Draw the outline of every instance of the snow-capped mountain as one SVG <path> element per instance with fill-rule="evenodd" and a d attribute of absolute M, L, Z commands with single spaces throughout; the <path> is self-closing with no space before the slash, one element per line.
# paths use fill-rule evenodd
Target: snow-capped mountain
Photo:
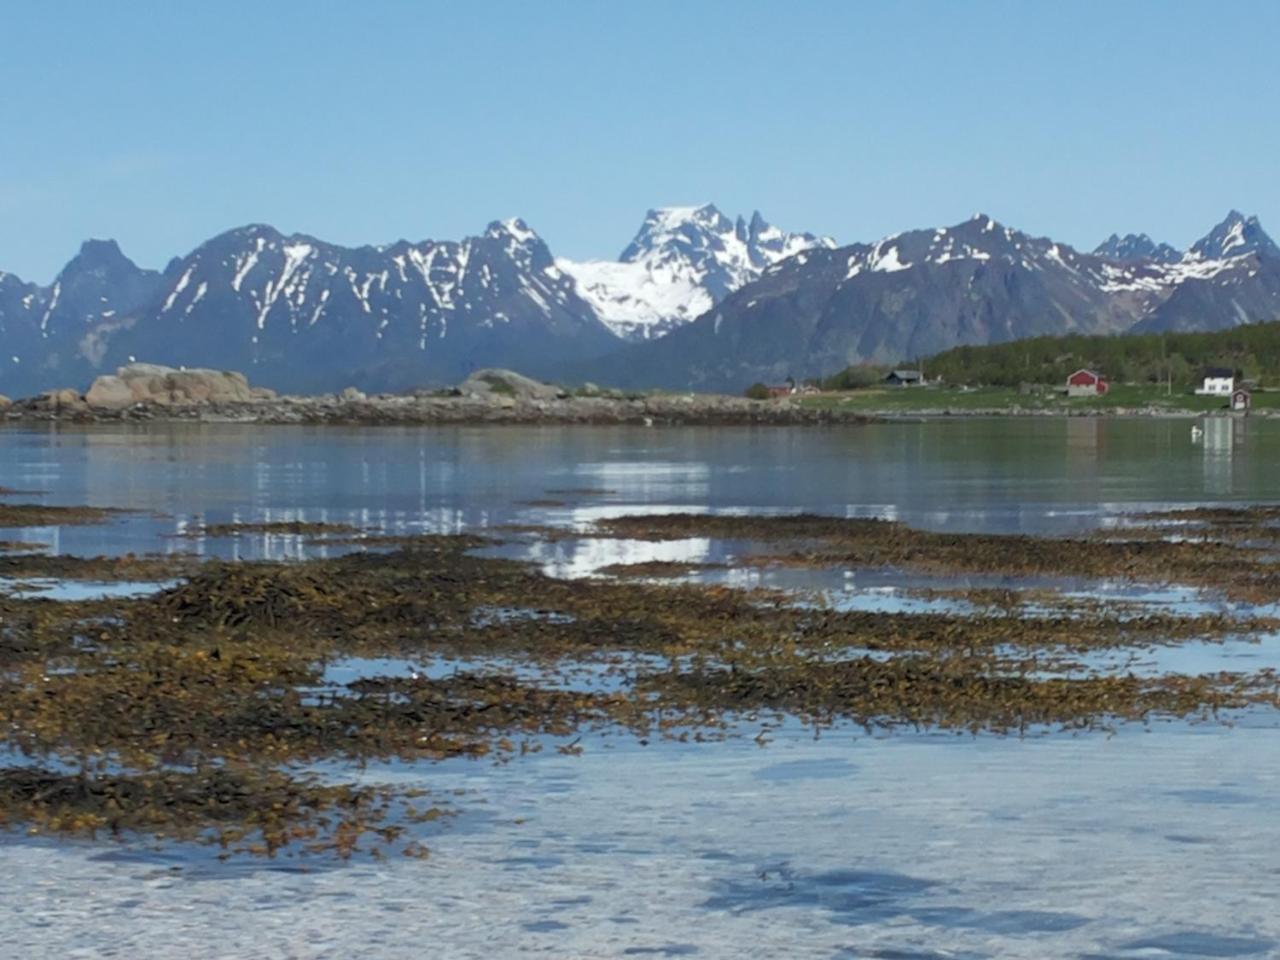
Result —
<path fill-rule="evenodd" d="M 401 242 L 385 247 L 344 248 L 303 235 L 285 236 L 267 225 L 251 225 L 216 236 L 158 274 L 136 269 L 113 245 L 88 245 L 47 290 L 0 280 L 0 330 L 11 358 L 0 377 L 0 392 L 19 393 L 58 383 L 79 384 L 134 357 L 160 363 L 210 366 L 243 370 L 259 382 L 290 390 L 324 390 L 350 383 L 376 390 L 452 381 L 483 365 L 509 365 L 545 375 L 554 364 L 604 353 L 617 342 L 577 293 L 574 282 L 557 267 L 545 243 L 520 219 L 492 223 L 483 234 L 457 242 Z"/>
<path fill-rule="evenodd" d="M 1092 252 L 1105 258 L 1123 261 L 1152 260 L 1163 262 L 1175 262 L 1183 256 L 1182 252 L 1166 243 L 1157 243 L 1146 234 L 1128 234 L 1122 237 L 1114 233 Z"/>
<path fill-rule="evenodd" d="M 695 207 L 669 207 L 649 211 L 638 233 L 616 261 L 588 261 L 556 260 L 561 269 L 575 278 L 580 295 L 592 305 L 600 319 L 618 336 L 628 340 L 657 338 L 697 318 L 736 290 L 757 279 L 766 268 L 801 251 L 815 247 L 835 247 L 834 241 L 804 233 L 789 233 L 767 223 L 757 211 L 750 220 L 731 220 L 711 204 Z"/>
<path fill-rule="evenodd" d="M 1210 233 L 1193 245 L 1180 261 L 1163 266 L 1159 273 L 1161 285 L 1149 311 L 1133 327 L 1134 332 L 1155 332 L 1167 330 L 1217 330 L 1253 322 L 1280 319 L 1280 249 L 1265 232 L 1255 216 L 1246 217 L 1234 209 Z"/>
<path fill-rule="evenodd" d="M 1123 259 L 1080 252 L 1067 245 L 1017 231 L 980 214 L 956 226 L 899 233 L 876 243 L 806 250 L 765 270 L 758 280 L 729 295 L 716 309 L 657 342 L 636 345 L 601 361 L 596 375 L 604 382 L 738 390 L 750 382 L 827 374 L 861 361 L 903 362 L 962 344 L 980 344 L 1048 334 L 1205 329 L 1280 318 L 1280 256 L 1255 219 L 1234 213 L 1174 263 L 1154 258 Z"/>

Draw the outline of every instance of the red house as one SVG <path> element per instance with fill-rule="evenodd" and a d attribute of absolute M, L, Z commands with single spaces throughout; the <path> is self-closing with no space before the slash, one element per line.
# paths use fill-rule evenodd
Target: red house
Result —
<path fill-rule="evenodd" d="M 1095 372 L 1087 369 L 1080 369 L 1070 375 L 1067 379 L 1067 396 L 1074 397 L 1100 396 L 1107 393 L 1109 386 L 1107 380 Z"/>

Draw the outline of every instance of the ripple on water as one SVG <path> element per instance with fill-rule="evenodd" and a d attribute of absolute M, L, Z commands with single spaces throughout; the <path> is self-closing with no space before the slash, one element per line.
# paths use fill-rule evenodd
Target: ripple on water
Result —
<path fill-rule="evenodd" d="M 882 920 L 903 913 L 913 899 L 937 885 L 933 881 L 893 872 L 865 870 L 837 870 L 812 873 L 797 872 L 785 864 L 765 866 L 752 878 L 729 878 L 720 880 L 713 895 L 703 902 L 702 908 L 708 911 L 725 911 L 736 914 L 793 907 L 817 908 L 831 914 L 835 922 L 860 924 Z"/>
<path fill-rule="evenodd" d="M 1156 951 L 1173 957 L 1220 958 L 1247 957 L 1265 955 L 1274 956 L 1273 952 L 1279 944 L 1274 940 L 1261 938 L 1230 936 L 1198 931 L 1180 931 L 1135 940 L 1123 945 L 1120 949 L 1142 956 L 1160 955 Z"/>

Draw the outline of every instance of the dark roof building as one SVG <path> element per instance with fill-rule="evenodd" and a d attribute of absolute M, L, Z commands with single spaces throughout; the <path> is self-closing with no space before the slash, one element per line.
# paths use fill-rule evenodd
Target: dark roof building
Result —
<path fill-rule="evenodd" d="M 920 370 L 900 369 L 895 369 L 888 374 L 885 378 L 885 382 L 890 385 L 905 386 L 918 385 L 923 383 L 923 376 Z"/>

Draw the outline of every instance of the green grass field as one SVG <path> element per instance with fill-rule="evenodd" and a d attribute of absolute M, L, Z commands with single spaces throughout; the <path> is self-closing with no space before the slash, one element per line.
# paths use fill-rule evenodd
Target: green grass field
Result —
<path fill-rule="evenodd" d="M 947 387 L 933 388 L 873 388 L 829 393 L 801 398 L 800 403 L 807 407 L 911 413 L 933 413 L 945 411 L 1008 410 L 1050 410 L 1066 412 L 1073 410 L 1114 410 L 1122 408 L 1146 408 L 1195 413 L 1226 411 L 1227 398 L 1196 396 L 1186 392 L 1169 394 L 1161 386 L 1123 384 L 1113 386 L 1106 396 L 1094 398 L 1068 398 L 1059 394 L 1023 395 L 1016 389 L 1004 387 L 988 387 L 965 390 Z M 1255 409 L 1280 409 L 1280 392 L 1254 392 L 1253 405 Z"/>

